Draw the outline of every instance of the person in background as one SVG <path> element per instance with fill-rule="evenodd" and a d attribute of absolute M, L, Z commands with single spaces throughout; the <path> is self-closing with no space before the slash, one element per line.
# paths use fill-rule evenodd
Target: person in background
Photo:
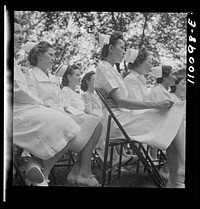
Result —
<path fill-rule="evenodd" d="M 171 88 L 174 89 L 176 78 L 175 74 L 176 72 L 172 67 L 167 65 L 162 65 L 164 66 L 159 66 L 151 68 L 152 73 L 155 75 L 156 79 L 158 85 L 155 87 L 151 89 L 150 96 L 150 100 L 153 101 L 161 101 L 167 98 L 173 100 L 176 104 L 177 100 L 174 97 L 170 92 L 170 86 L 174 86 Z M 168 160 L 167 160 L 164 165 L 159 171 L 159 174 L 164 178 L 168 180 L 169 178 L 170 171 L 169 164 Z M 179 171 L 179 177 L 177 180 L 181 182 L 184 182 L 185 169 L 184 166 L 181 165 L 181 161 L 178 157 L 178 164 L 180 168 Z M 173 147 L 172 151 L 175 152 L 174 148 Z M 185 134 L 183 136 L 185 139 Z M 185 148 L 185 143 L 184 145 L 184 150 Z M 180 89 L 179 88 L 178 93 Z"/>
<path fill-rule="evenodd" d="M 95 73 L 94 71 L 90 71 L 84 75 L 81 81 L 81 90 L 85 93 L 82 93 L 83 100 L 85 104 L 85 112 L 89 114 L 92 114 L 98 116 L 103 116 L 102 109 L 102 103 L 100 99 L 96 93 L 95 95 L 94 84 Z M 107 128 L 107 117 L 103 117 L 103 122 L 102 120 L 103 126 L 103 130 L 101 138 L 98 143 L 96 147 L 96 150 L 98 154 L 102 161 L 103 161 L 104 157 L 105 141 L 106 134 Z M 119 162 L 119 156 L 115 148 L 113 151 L 113 164 L 112 162 L 113 167 L 116 167 L 116 170 Z M 134 157 L 132 156 L 128 156 L 124 154 L 122 157 L 122 164 L 124 164 L 129 161 Z M 136 155 L 135 157 L 135 161 L 138 159 Z M 109 160 L 109 155 L 108 158 Z"/>
<path fill-rule="evenodd" d="M 109 36 L 102 38 L 102 46 L 101 57 L 102 61 L 97 68 L 95 76 L 95 87 L 105 91 L 106 96 L 113 99 L 118 105 L 118 107 L 111 109 L 131 139 L 143 143 L 156 147 L 162 150 L 167 150 L 170 168 L 170 174 L 169 179 L 166 185 L 167 188 L 183 188 L 186 186 L 178 182 L 177 179 L 179 176 L 178 171 L 179 167 L 178 160 L 181 159 L 182 164 L 185 165 L 185 155 L 183 131 L 183 114 L 185 106 L 182 103 L 178 105 L 174 104 L 174 102 L 170 100 L 164 100 L 156 102 L 145 102 L 137 101 L 128 97 L 128 91 L 125 85 L 122 77 L 114 67 L 115 63 L 121 63 L 125 54 L 125 44 L 122 33 L 118 32 L 114 32 Z M 121 137 L 123 136 L 116 124 L 113 122 L 111 129 L 110 137 Z M 143 110 L 143 112 L 137 113 L 137 110 Z M 177 152 L 172 152 L 173 147 Z"/>
<path fill-rule="evenodd" d="M 95 72 L 93 71 L 89 71 L 91 72 L 86 73 L 82 79 L 81 82 L 81 90 L 83 91 L 82 96 L 85 106 L 85 111 L 86 113 L 98 116 L 103 116 L 102 111 L 102 103 L 100 99 L 96 93 L 95 95 L 94 84 L 94 80 Z"/>
<path fill-rule="evenodd" d="M 147 86 L 146 79 L 144 75 L 148 74 L 151 66 L 149 62 L 150 57 L 146 49 L 144 48 L 143 48 L 139 50 L 133 49 L 127 49 L 124 59 L 127 62 L 128 66 L 127 66 L 130 71 L 130 73 L 124 78 L 124 82 L 128 91 L 128 97 L 138 101 L 145 101 L 143 102 L 149 101 L 149 92 Z M 158 163 L 157 152 L 157 148 L 150 146 L 150 156 L 152 159 L 155 165 L 159 164 Z"/>
<path fill-rule="evenodd" d="M 14 84 L 13 115 L 13 143 L 18 146 L 26 150 L 34 156 L 27 159 L 26 181 L 27 185 L 42 186 L 49 186 L 49 181 L 48 177 L 52 168 L 61 157 L 70 149 L 79 144 L 79 134 L 81 134 L 81 128 L 71 117 L 64 113 L 47 107 L 44 105 L 43 101 L 36 96 L 29 90 L 25 74 L 22 72 L 15 59 L 14 60 Z M 16 18 L 14 21 L 14 53 L 16 54 L 21 48 L 23 41 L 22 31 L 20 23 Z M 87 169 L 88 163 L 85 168 L 85 170 Z"/>
<path fill-rule="evenodd" d="M 59 89 L 54 81 L 49 76 L 49 70 L 52 66 L 54 58 L 54 50 L 51 44 L 45 41 L 41 41 L 30 50 L 28 58 L 30 65 L 33 67 L 29 75 L 27 75 L 27 81 L 29 90 L 38 98 L 42 101 L 45 106 L 52 110 L 56 110 L 55 114 L 59 115 L 60 114 L 64 117 L 68 117 L 78 125 L 79 131 L 72 144 L 71 149 L 73 152 L 78 153 L 78 157 L 72 169 L 68 175 L 67 180 L 71 183 L 78 184 L 82 184 L 86 186 L 99 186 L 99 183 L 95 177 L 92 173 L 91 168 L 91 162 L 92 152 L 101 135 L 102 129 L 102 125 L 99 118 L 90 115 L 82 117 L 78 115 L 74 115 L 69 113 L 65 111 L 66 106 L 62 103 L 62 98 Z M 57 133 L 57 128 L 59 132 L 59 124 L 58 124 L 52 120 L 52 124 L 54 127 L 54 137 L 58 142 L 59 133 Z M 62 126 L 70 127 L 71 122 L 64 122 L 63 120 Z M 57 147 L 59 144 L 57 141 Z"/>
<path fill-rule="evenodd" d="M 170 92 L 172 97 L 174 101 L 179 102 L 177 101 L 182 101 L 186 100 L 186 82 L 184 77 L 180 75 L 179 76 L 177 75 L 175 80 L 175 84 L 172 86 L 170 86 L 170 90 L 171 88 Z"/>

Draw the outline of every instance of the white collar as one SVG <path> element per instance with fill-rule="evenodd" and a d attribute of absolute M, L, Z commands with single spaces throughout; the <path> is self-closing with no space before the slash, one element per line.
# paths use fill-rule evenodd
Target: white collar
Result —
<path fill-rule="evenodd" d="M 33 67 L 31 71 L 34 75 L 37 80 L 41 82 L 48 81 L 53 81 L 50 79 L 51 78 L 47 76 L 41 69 L 37 67 Z"/>
<path fill-rule="evenodd" d="M 142 78 L 143 76 L 143 74 L 139 74 L 137 71 L 133 70 L 132 69 L 130 73 L 136 76 L 137 77 L 141 76 Z"/>
<path fill-rule="evenodd" d="M 163 85 L 159 83 L 158 86 L 164 91 L 168 93 L 170 93 Z"/>
<path fill-rule="evenodd" d="M 108 61 L 104 60 L 102 60 L 102 64 L 106 66 L 106 67 L 110 67 L 115 69 L 114 66 L 111 65 Z"/>

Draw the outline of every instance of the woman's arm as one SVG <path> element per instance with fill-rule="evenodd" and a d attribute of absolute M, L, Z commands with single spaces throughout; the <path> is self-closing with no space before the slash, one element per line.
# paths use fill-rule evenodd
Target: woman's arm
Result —
<path fill-rule="evenodd" d="M 91 100 L 87 94 L 83 93 L 82 96 L 85 106 L 85 112 L 89 114 L 94 114 L 93 107 L 92 109 L 92 104 Z"/>
<path fill-rule="evenodd" d="M 164 100 L 157 102 L 143 102 L 132 100 L 134 99 L 125 98 L 119 89 L 114 89 L 110 92 L 109 96 L 117 103 L 120 108 L 124 108 L 132 110 L 149 109 L 155 109 L 166 110 L 173 105 L 173 101 L 168 100 Z"/>

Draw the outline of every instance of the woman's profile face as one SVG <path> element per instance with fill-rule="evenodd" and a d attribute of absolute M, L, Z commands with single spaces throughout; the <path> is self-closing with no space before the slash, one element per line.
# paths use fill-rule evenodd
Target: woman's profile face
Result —
<path fill-rule="evenodd" d="M 112 46 L 112 53 L 116 64 L 117 63 L 121 63 L 124 57 L 125 53 L 125 42 L 123 40 L 119 39 L 118 41 L 117 39 L 115 46 Z"/>
<path fill-rule="evenodd" d="M 178 90 L 183 93 L 185 93 L 186 89 L 186 83 L 185 79 L 184 79 L 180 80 L 180 81 L 177 85 L 176 83 L 177 90 Z"/>
<path fill-rule="evenodd" d="M 175 81 L 176 77 L 175 74 L 175 70 L 172 69 L 168 77 L 165 78 L 165 79 L 169 86 L 171 86 L 175 85 Z"/>
<path fill-rule="evenodd" d="M 53 48 L 48 48 L 46 52 L 42 54 L 40 54 L 39 58 L 38 56 L 38 61 L 42 64 L 45 69 L 50 69 L 52 67 L 54 59 L 54 56 L 55 52 Z"/>
<path fill-rule="evenodd" d="M 88 80 L 87 82 L 88 86 L 90 86 L 94 87 L 95 75 L 94 73 L 90 78 L 89 82 Z"/>
<path fill-rule="evenodd" d="M 69 81 L 75 85 L 80 85 L 80 73 L 79 69 L 76 69 L 74 70 L 72 75 L 69 75 Z"/>
<path fill-rule="evenodd" d="M 16 52 L 20 50 L 24 40 L 24 38 L 22 34 L 22 30 L 20 24 L 16 23 L 14 23 L 14 52 Z"/>
<path fill-rule="evenodd" d="M 148 56 L 146 60 L 141 64 L 141 68 L 140 68 L 142 72 L 140 73 L 144 74 L 148 74 L 151 67 L 150 61 L 150 57 Z"/>

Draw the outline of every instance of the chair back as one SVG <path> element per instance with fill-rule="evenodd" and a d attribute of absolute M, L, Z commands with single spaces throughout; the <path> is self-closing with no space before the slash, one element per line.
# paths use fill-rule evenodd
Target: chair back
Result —
<path fill-rule="evenodd" d="M 106 100 L 108 99 L 106 98 L 108 98 L 106 93 L 103 89 L 95 88 L 95 90 L 97 94 L 100 98 L 108 111 L 115 122 L 119 128 L 121 132 L 122 132 L 125 138 L 130 142 L 131 142 L 131 140 L 129 136 L 128 135 L 119 121 L 116 117 L 111 109 L 108 104 Z"/>
<path fill-rule="evenodd" d="M 135 142 L 136 142 L 135 140 L 131 140 L 130 138 L 123 127 L 119 121 L 116 117 L 106 101 L 108 97 L 105 91 L 102 89 L 95 88 L 95 90 L 97 94 L 100 98 L 108 111 L 110 114 L 108 126 L 109 131 L 110 129 L 110 124 L 111 118 L 114 120 L 120 130 L 123 134 L 125 138 L 130 144 L 132 151 L 134 151 L 139 158 L 139 159 L 143 164 L 145 168 L 148 172 L 152 179 L 159 188 L 161 188 L 164 183 L 163 179 L 160 176 L 151 159 L 148 153 L 143 146 L 142 143 L 138 142 L 136 143 L 139 143 L 139 149 L 136 145 Z M 109 139 L 109 132 L 107 132 L 107 137 L 106 144 Z M 140 148 L 141 146 L 142 151 L 141 153 Z M 142 155 L 144 154 L 144 156 Z M 151 165 L 151 169 L 150 167 Z M 142 153 L 143 151 L 143 154 Z"/>

